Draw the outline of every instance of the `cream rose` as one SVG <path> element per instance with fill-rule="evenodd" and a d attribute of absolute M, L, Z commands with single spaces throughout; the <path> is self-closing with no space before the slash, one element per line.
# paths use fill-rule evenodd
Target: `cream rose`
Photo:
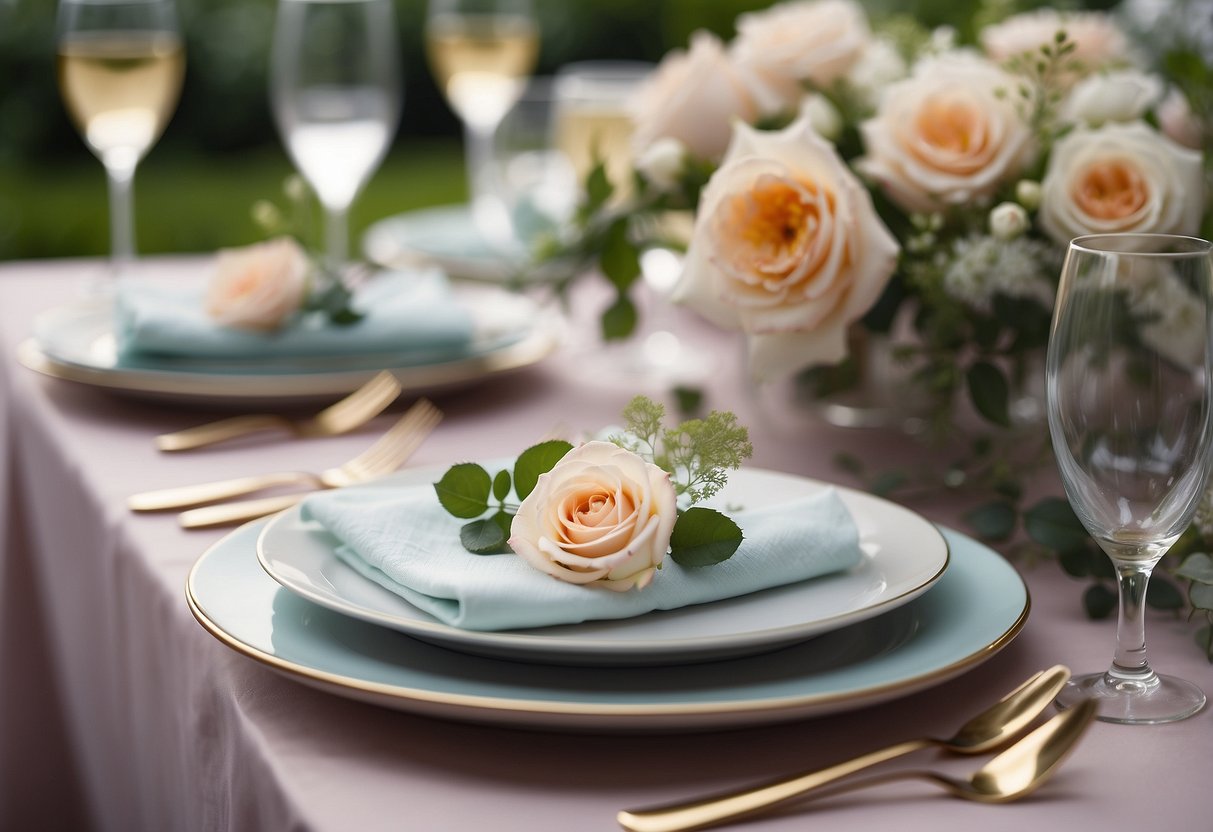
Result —
<path fill-rule="evenodd" d="M 780 132 L 762 132 L 738 123 L 728 152 L 703 192 L 683 274 L 672 296 L 721 326 L 744 331 L 749 336 L 751 373 L 759 379 L 775 378 L 811 364 L 837 362 L 846 356 L 846 329 L 877 301 L 896 265 L 898 244 L 877 216 L 867 192 L 827 141 L 816 135 L 804 116 Z"/>
<path fill-rule="evenodd" d="M 647 587 L 666 554 L 677 515 L 676 494 L 668 473 L 631 452 L 605 441 L 591 441 L 569 452 L 551 471 L 541 475 L 533 491 L 523 500 L 512 522 L 509 546 L 532 566 L 561 580 L 577 584 L 592 584 L 616 591 Z"/>
<path fill-rule="evenodd" d="M 1061 108 L 1061 116 L 1068 121 L 1096 126 L 1109 122 L 1126 122 L 1141 119 L 1161 98 L 1164 91 L 1163 83 L 1156 77 L 1133 70 L 1119 70 L 1090 76 L 1077 83 L 1069 93 Z"/>
<path fill-rule="evenodd" d="M 292 238 L 283 237 L 244 248 L 222 250 L 218 253 L 216 269 L 209 286 L 206 304 L 207 313 L 221 326 L 271 332 L 283 325 L 288 317 L 300 308 L 305 298 L 309 265 L 306 255 Z"/>
<path fill-rule="evenodd" d="M 759 114 L 756 85 L 733 65 L 717 37 L 701 30 L 693 35 L 689 51 L 674 50 L 669 52 L 641 87 L 632 105 L 635 130 L 633 141 L 638 155 L 663 136 L 677 139 L 695 156 L 707 159 L 718 159 L 728 147 L 733 120 L 753 121 Z"/>
<path fill-rule="evenodd" d="M 1204 127 L 1201 121 L 1194 113 L 1186 96 L 1180 90 L 1174 89 L 1163 100 L 1157 110 L 1160 128 L 1166 136 L 1186 147 L 1198 150 L 1202 148 L 1204 133 Z"/>
<path fill-rule="evenodd" d="M 1133 232 L 1195 234 L 1199 228 L 1203 201 L 1201 154 L 1176 144 L 1142 122 L 1128 124 L 1109 124 L 1099 129 L 1076 129 L 1055 144 L 1042 185 L 1042 202 L 1038 216 L 1043 231 L 1063 245 L 1075 237 L 1090 233 Z"/>
<path fill-rule="evenodd" d="M 737 36 L 730 47 L 737 66 L 753 74 L 774 96 L 763 100 L 764 109 L 790 109 L 796 106 L 807 81 L 819 87 L 826 87 L 845 75 L 858 61 L 871 40 L 867 17 L 862 7 L 852 0 L 799 0 L 775 5 L 765 11 L 743 14 L 737 20 Z"/>
<path fill-rule="evenodd" d="M 846 74 L 846 83 L 868 110 L 875 110 L 885 87 L 891 83 L 905 77 L 908 72 L 906 61 L 893 43 L 886 39 L 877 39 L 869 43 L 857 61 Z"/>
<path fill-rule="evenodd" d="M 1038 55 L 1041 45 L 1054 44 L 1057 33 L 1064 30 L 1075 45 L 1073 56 L 1080 62 L 1083 70 L 1089 72 L 1117 63 L 1124 63 L 1130 55 L 1129 41 L 1126 35 L 1108 15 L 1098 12 L 1082 12 L 1062 13 L 1052 9 L 1040 9 L 1010 17 L 999 23 L 985 28 L 980 34 L 980 41 L 987 54 L 996 61 L 1003 61 L 1026 52 Z"/>
<path fill-rule="evenodd" d="M 856 164 L 856 168 L 879 183 L 891 199 L 909 211 L 927 213 L 991 196 L 1003 183 L 1017 176 L 1031 158 L 1031 135 L 1007 91 L 1015 89 L 1015 81 L 994 64 L 972 55 L 958 53 L 920 61 L 912 76 L 887 87 L 876 115 L 860 125 L 866 153 Z"/>

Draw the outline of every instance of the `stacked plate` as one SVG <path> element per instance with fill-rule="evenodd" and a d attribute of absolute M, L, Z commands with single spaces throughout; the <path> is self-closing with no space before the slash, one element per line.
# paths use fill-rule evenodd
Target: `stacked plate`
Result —
<path fill-rule="evenodd" d="M 206 629 L 230 647 L 297 680 L 345 696 L 417 713 L 482 722 L 584 730 L 687 730 L 732 727 L 821 715 L 884 701 L 939 683 L 994 655 L 1020 632 L 1029 611 L 1028 591 L 1014 569 L 996 553 L 960 533 L 940 530 L 912 511 L 863 493 L 839 488 L 859 528 L 864 561 L 846 572 L 723 601 L 627 619 L 516 631 L 474 632 L 447 626 L 354 572 L 334 555 L 337 539 L 293 510 L 239 529 L 211 548 L 194 567 L 186 587 L 191 610 Z M 772 505 L 834 486 L 822 482 L 769 471 L 745 469 L 734 474 L 721 497 L 732 504 Z M 433 482 L 443 469 L 413 469 L 365 489 Z"/>

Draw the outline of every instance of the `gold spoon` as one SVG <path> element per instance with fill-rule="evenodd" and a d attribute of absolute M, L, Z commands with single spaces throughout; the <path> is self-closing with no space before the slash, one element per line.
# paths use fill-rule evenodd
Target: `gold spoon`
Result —
<path fill-rule="evenodd" d="M 1069 668 L 1058 665 L 1035 674 L 992 706 L 972 718 L 948 739 L 924 738 L 905 741 L 817 771 L 798 774 L 762 785 L 665 807 L 620 813 L 616 819 L 624 828 L 637 832 L 677 832 L 704 827 L 742 816 L 750 816 L 793 799 L 862 770 L 927 747 L 938 747 L 955 753 L 968 754 L 984 753 L 1002 746 L 1023 731 L 1052 701 L 1070 676 Z"/>

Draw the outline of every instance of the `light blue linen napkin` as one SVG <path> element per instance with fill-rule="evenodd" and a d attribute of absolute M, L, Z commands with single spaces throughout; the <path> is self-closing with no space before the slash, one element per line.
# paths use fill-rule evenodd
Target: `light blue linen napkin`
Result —
<path fill-rule="evenodd" d="M 458 533 L 464 521 L 448 515 L 438 502 L 430 485 L 390 488 L 347 489 L 315 494 L 303 503 L 303 518 L 316 521 L 337 539 L 336 555 L 353 569 L 445 623 L 468 630 L 501 630 L 630 617 L 660 609 L 671 609 L 737 596 L 850 568 L 861 561 L 856 525 L 835 490 L 777 505 L 728 512 L 744 531 L 745 541 L 729 560 L 711 567 L 683 568 L 667 557 L 652 583 L 647 588 L 620 593 L 597 587 L 572 585 L 542 573 L 514 554 L 475 556 L 462 549 Z"/>
<path fill-rule="evenodd" d="M 205 313 L 204 286 L 182 286 L 163 281 L 125 282 L 118 288 L 115 306 L 117 346 L 120 361 L 126 365 L 137 364 L 141 358 L 158 356 L 188 359 L 262 359 L 374 354 L 404 355 L 424 361 L 464 354 L 474 333 L 471 314 L 457 302 L 443 273 L 431 270 L 386 274 L 371 279 L 358 290 L 352 305 L 365 316 L 351 326 L 333 326 L 320 314 L 301 315 L 297 321 L 274 333 L 260 333 L 219 326 Z"/>

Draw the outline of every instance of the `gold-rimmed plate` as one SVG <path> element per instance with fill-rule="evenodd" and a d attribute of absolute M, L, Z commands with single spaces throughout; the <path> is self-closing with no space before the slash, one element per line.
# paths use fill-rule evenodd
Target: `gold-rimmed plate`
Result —
<path fill-rule="evenodd" d="M 918 599 L 885 614 L 770 653 L 691 665 L 584 668 L 509 661 L 455 652 L 320 607 L 279 586 L 258 564 L 254 549 L 265 520 L 240 528 L 207 550 L 191 571 L 186 588 L 189 607 L 203 627 L 230 648 L 300 682 L 345 697 L 424 715 L 486 723 L 551 729 L 663 731 L 714 730 L 825 715 L 890 700 L 941 683 L 989 659 L 1013 640 L 1025 624 L 1030 605 L 1027 589 L 1012 566 L 992 550 L 957 532 L 944 530 L 951 552 L 951 564 L 941 579 Z"/>

